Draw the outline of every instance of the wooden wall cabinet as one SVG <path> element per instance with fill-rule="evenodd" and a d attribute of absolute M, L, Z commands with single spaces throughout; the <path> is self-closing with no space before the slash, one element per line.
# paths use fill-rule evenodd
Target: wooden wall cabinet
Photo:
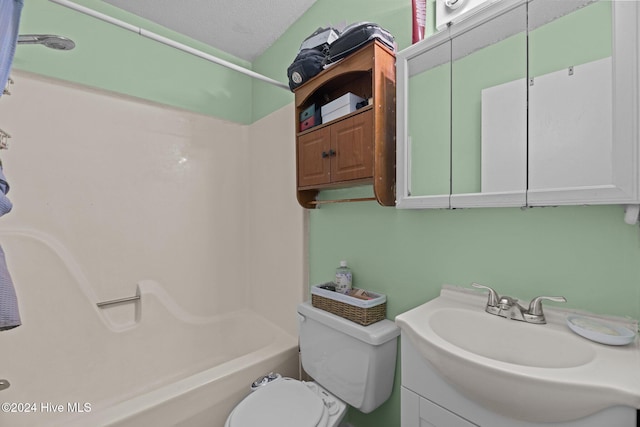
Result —
<path fill-rule="evenodd" d="M 302 207 L 313 208 L 326 201 L 316 200 L 319 191 L 323 189 L 347 187 L 372 183 L 376 200 L 383 206 L 395 206 L 395 54 L 381 43 L 375 40 L 361 49 L 325 70 L 295 90 L 297 182 L 297 199 Z M 373 99 L 370 104 L 344 116 L 300 132 L 299 114 L 314 104 L 318 108 L 350 92 L 364 99 Z"/>

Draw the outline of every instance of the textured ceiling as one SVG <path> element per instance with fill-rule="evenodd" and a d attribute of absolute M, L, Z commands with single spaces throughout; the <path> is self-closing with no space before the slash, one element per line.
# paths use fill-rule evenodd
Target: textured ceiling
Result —
<path fill-rule="evenodd" d="M 249 0 L 245 1 L 229 0 L 102 0 L 115 6 L 233 55 L 251 62 L 267 49 L 294 22 L 317 0 Z"/>

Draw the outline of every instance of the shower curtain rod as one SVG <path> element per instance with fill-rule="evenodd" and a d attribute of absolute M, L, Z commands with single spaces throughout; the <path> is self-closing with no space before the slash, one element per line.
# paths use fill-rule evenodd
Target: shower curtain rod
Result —
<path fill-rule="evenodd" d="M 133 32 L 150 39 L 193 55 L 241 73 L 251 77 L 284 89 L 290 90 L 288 85 L 227 61 L 188 46 L 139 27 L 129 24 L 123 21 L 73 2 L 66 0 L 49 0 L 52 2 L 85 14 Z"/>

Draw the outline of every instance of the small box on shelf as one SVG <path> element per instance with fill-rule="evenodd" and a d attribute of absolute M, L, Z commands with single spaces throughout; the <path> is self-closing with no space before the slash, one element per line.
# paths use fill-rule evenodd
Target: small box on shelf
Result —
<path fill-rule="evenodd" d="M 313 104 L 307 108 L 300 113 L 299 121 L 302 122 L 314 116 L 317 110 L 316 109 L 315 104 Z"/>
<path fill-rule="evenodd" d="M 303 121 L 300 122 L 300 132 L 321 124 L 322 122 L 320 110 L 315 110 L 315 111 L 312 115 L 308 117 Z"/>
<path fill-rule="evenodd" d="M 326 104 L 321 107 L 322 121 L 325 123 L 351 113 L 357 109 L 356 105 L 366 100 L 365 99 L 355 95 L 350 92 Z"/>

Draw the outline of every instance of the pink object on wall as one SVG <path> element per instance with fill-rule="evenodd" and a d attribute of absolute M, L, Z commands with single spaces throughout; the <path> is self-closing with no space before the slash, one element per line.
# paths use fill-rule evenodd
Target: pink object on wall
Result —
<path fill-rule="evenodd" d="M 424 36 L 425 29 L 426 15 L 426 0 L 412 0 L 412 22 L 413 26 L 412 35 L 412 43 L 415 43 L 419 41 L 423 40 Z"/>

